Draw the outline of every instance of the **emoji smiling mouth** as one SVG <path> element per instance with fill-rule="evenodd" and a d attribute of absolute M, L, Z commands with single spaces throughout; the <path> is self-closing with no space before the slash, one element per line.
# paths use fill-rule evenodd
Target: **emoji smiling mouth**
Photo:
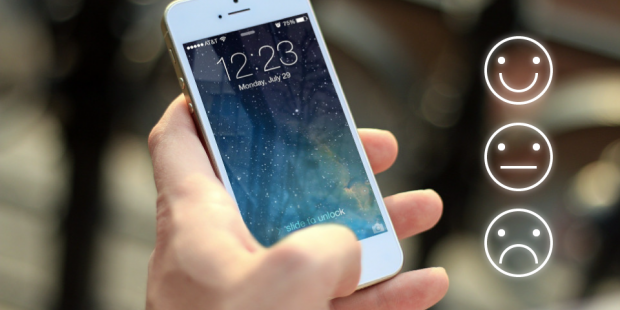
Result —
<path fill-rule="evenodd" d="M 533 81 L 530 86 L 527 87 L 522 89 L 514 89 L 507 85 L 503 78 L 503 74 L 501 73 L 499 73 L 500 79 L 502 84 L 509 90 L 516 93 L 520 93 L 525 92 L 529 90 L 536 84 L 538 76 L 538 73 L 535 74 L 535 77 Z"/>
<path fill-rule="evenodd" d="M 504 256 L 508 251 L 514 248 L 523 248 L 528 250 L 534 256 L 535 262 L 537 265 L 538 263 L 538 258 L 535 252 L 529 247 L 525 245 L 521 244 L 514 244 L 505 249 L 502 253 L 500 257 L 499 263 L 502 264 Z"/>

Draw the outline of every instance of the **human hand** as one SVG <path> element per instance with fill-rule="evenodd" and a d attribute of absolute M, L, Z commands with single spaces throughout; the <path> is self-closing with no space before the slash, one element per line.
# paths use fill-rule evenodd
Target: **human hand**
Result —
<path fill-rule="evenodd" d="M 293 233 L 270 248 L 265 248 L 256 241 L 246 227 L 233 200 L 216 176 L 201 142 L 182 95 L 172 103 L 149 137 L 149 148 L 151 153 L 158 196 L 157 205 L 157 240 L 149 265 L 147 300 L 147 310 L 220 309 L 310 310 L 427 309 L 443 297 L 448 289 L 448 278 L 443 268 L 432 268 L 407 272 L 379 284 L 356 292 L 361 270 L 361 248 L 353 232 L 344 226 L 334 225 L 316 225 Z M 442 215 L 442 201 L 434 191 L 414 191 L 387 197 L 385 202 L 398 237 L 403 239 L 433 227 Z M 359 133 L 374 172 L 379 173 L 389 168 L 397 157 L 397 143 L 392 134 L 386 131 L 361 129 Z"/>

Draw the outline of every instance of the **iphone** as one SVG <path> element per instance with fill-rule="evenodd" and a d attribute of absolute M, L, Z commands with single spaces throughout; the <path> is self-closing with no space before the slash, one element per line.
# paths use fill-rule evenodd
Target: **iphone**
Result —
<path fill-rule="evenodd" d="M 339 223 L 352 229 L 362 246 L 362 273 L 358 288 L 374 284 L 397 274 L 402 266 L 402 251 L 360 139 L 309 0 L 185 0 L 172 2 L 165 11 L 162 26 L 165 39 L 178 79 L 216 172 L 228 191 L 234 198 L 245 223 L 255 238 L 263 245 L 269 246 L 297 230 L 323 223 Z"/>

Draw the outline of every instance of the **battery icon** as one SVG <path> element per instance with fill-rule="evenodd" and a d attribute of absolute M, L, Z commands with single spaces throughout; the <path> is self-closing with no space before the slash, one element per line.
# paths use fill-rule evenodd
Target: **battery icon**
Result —
<path fill-rule="evenodd" d="M 308 20 L 308 17 L 307 17 L 303 16 L 305 17 L 300 17 L 295 20 L 297 22 L 295 23 L 300 23 L 304 22 Z"/>

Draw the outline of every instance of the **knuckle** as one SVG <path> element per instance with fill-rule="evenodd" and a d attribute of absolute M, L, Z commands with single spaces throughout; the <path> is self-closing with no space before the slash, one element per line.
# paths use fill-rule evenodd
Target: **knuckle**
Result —
<path fill-rule="evenodd" d="M 220 181 L 212 176 L 201 173 L 193 173 L 188 175 L 175 184 L 171 185 L 168 189 L 167 195 L 176 202 L 192 205 L 198 205 L 205 202 L 214 205 L 227 205 L 234 204 L 234 202 Z"/>
<path fill-rule="evenodd" d="M 161 124 L 158 124 L 153 127 L 148 137 L 148 143 L 149 149 L 152 155 L 158 144 L 159 146 L 164 138 L 164 136 L 165 130 Z"/>
<path fill-rule="evenodd" d="M 193 211 L 197 208 L 204 207 L 206 202 L 210 205 L 227 205 L 235 203 L 225 190 L 209 190 L 209 186 L 218 186 L 210 177 L 200 173 L 194 173 L 185 177 L 179 181 L 163 189 L 158 193 L 156 205 L 157 237 L 163 239 L 167 236 L 184 227 L 188 222 L 193 220 Z"/>
<path fill-rule="evenodd" d="M 271 250 L 270 263 L 277 266 L 286 273 L 306 269 L 317 264 L 312 255 L 308 250 L 300 246 L 293 244 L 283 244 Z"/>
<path fill-rule="evenodd" d="M 208 179 L 205 175 L 198 173 L 193 173 L 188 175 L 182 179 L 176 184 L 170 187 L 170 195 L 176 199 L 180 200 L 193 199 L 198 196 L 201 196 L 203 191 L 208 185 Z"/>
<path fill-rule="evenodd" d="M 158 209 L 174 208 L 177 204 L 199 204 L 198 198 L 203 197 L 203 191 L 209 186 L 208 181 L 208 177 L 199 173 L 193 173 L 167 186 L 159 191 L 157 199 L 157 203 Z M 210 196 L 208 201 L 212 201 Z"/>
<path fill-rule="evenodd" d="M 195 177 L 191 177 L 165 189 L 158 193 L 156 204 L 156 224 L 157 244 L 163 243 L 167 244 L 168 239 L 170 239 L 172 234 L 179 228 L 183 227 L 185 219 L 183 215 L 184 211 L 189 208 L 183 206 L 200 205 L 193 196 L 200 195 L 200 190 L 197 189 L 199 181 Z"/>
<path fill-rule="evenodd" d="M 162 245 L 166 243 L 173 230 L 174 224 L 172 213 L 170 206 L 169 201 L 165 195 L 160 194 L 157 199 L 156 220 L 156 241 L 157 245 Z"/>

